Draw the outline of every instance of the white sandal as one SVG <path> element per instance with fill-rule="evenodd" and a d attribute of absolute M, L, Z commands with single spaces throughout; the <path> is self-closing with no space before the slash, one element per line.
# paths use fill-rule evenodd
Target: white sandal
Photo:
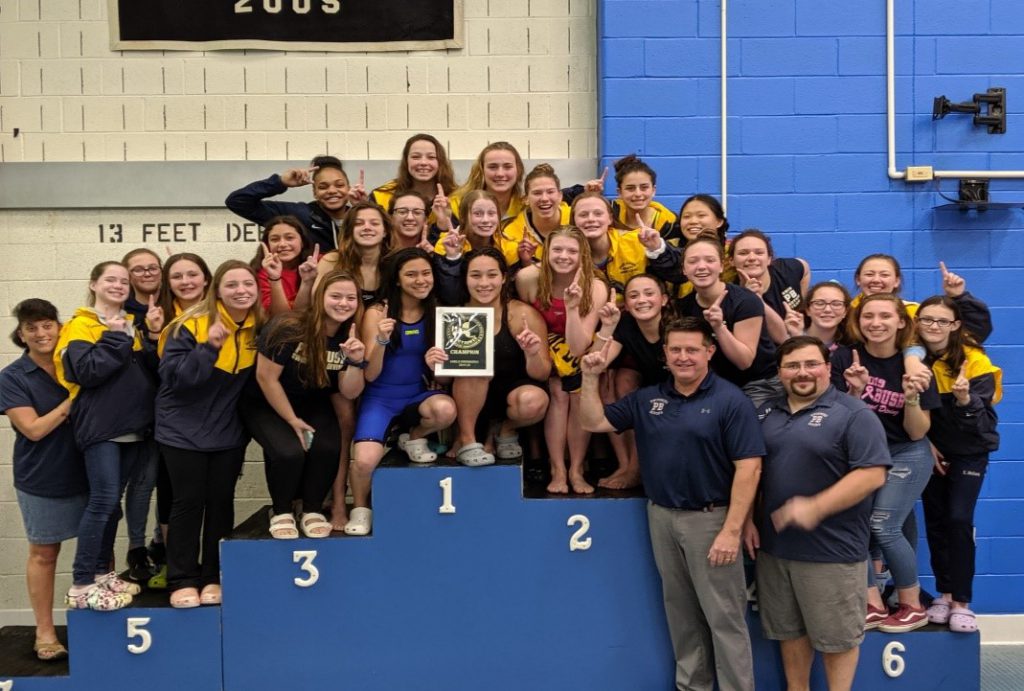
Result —
<path fill-rule="evenodd" d="M 372 510 L 364 507 L 355 507 L 352 510 L 348 521 L 344 528 L 344 532 L 348 535 L 357 536 L 364 536 L 370 533 L 372 526 Z"/>
<path fill-rule="evenodd" d="M 414 440 L 410 439 L 408 434 L 400 434 L 398 440 L 398 447 L 407 454 L 411 462 L 424 464 L 435 462 L 437 458 L 437 454 L 430 450 L 428 444 L 428 440 L 424 438 Z"/>
<path fill-rule="evenodd" d="M 311 512 L 302 515 L 299 523 L 303 535 L 308 538 L 319 539 L 328 537 L 331 533 L 332 527 L 323 514 L 319 513 Z"/>
<path fill-rule="evenodd" d="M 299 535 L 294 516 L 288 512 L 284 514 L 271 515 L 269 526 L 270 535 L 275 539 L 297 539 Z"/>

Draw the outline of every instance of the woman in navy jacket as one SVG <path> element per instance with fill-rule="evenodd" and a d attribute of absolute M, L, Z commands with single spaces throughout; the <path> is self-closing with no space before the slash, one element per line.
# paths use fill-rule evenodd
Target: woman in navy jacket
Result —
<path fill-rule="evenodd" d="M 123 309 L 131 289 L 127 268 L 115 261 L 98 263 L 91 273 L 89 306 L 78 309 L 73 317 L 62 329 L 54 355 L 57 379 L 70 392 L 72 400 L 71 415 L 76 443 L 83 453 L 90 491 L 89 501 L 79 527 L 72 586 L 67 596 L 68 607 L 111 611 L 128 605 L 140 586 L 120 580 L 110 569 L 117 523 L 121 515 L 119 498 L 136 463 L 143 462 L 148 451 L 145 439 L 152 426 L 155 394 L 155 350 Z M 146 328 L 155 332 L 163 328 L 162 319 L 151 309 Z"/>
<path fill-rule="evenodd" d="M 242 465 L 248 436 L 238 413 L 238 400 L 255 367 L 255 333 L 261 318 L 256 275 L 248 264 L 231 259 L 217 268 L 208 298 L 182 313 L 168 328 L 168 335 L 161 353 L 160 372 L 161 382 L 156 404 L 156 438 L 166 462 L 173 489 L 173 501 L 168 530 L 168 586 L 173 590 L 170 599 L 172 607 L 184 608 L 221 603 L 218 542 L 233 528 L 234 486 Z"/>

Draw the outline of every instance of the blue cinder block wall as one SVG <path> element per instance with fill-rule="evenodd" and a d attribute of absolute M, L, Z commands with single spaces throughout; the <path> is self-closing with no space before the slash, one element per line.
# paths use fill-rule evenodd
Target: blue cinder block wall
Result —
<path fill-rule="evenodd" d="M 1004 400 L 998 407 L 1003 444 L 991 463 L 976 516 L 978 546 L 975 609 L 987 613 L 1024 613 L 1024 291 L 1024 210 L 964 214 L 932 208 L 944 202 L 933 184 L 889 180 L 886 168 L 885 0 L 731 0 L 728 5 L 728 215 L 733 231 L 756 226 L 771 234 L 778 256 L 801 256 L 811 263 L 815 280 L 837 278 L 852 287 L 853 268 L 865 254 L 881 251 L 897 255 L 905 271 L 903 295 L 919 300 L 940 291 L 939 259 L 966 278 L 970 290 L 991 304 L 996 328 L 987 349 L 1004 371 Z M 708 0 L 599 0 L 600 150 L 604 163 L 635 151 L 658 170 L 658 198 L 674 209 L 692 192 L 720 193 L 720 3 Z M 895 0 L 896 52 L 897 167 L 924 165 L 957 170 L 1024 169 L 1024 3 L 1019 0 Z M 953 114 L 938 122 L 931 121 L 932 98 L 941 94 L 960 102 L 995 85 L 1007 88 L 1007 133 L 995 136 L 972 126 L 970 116 Z M 992 181 L 992 201 L 1024 202 L 1024 180 Z M 957 181 L 944 179 L 938 189 L 956 198 Z"/>

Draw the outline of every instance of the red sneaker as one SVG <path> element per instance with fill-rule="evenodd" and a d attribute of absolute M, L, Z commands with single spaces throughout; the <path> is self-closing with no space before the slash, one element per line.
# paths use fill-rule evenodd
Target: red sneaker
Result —
<path fill-rule="evenodd" d="M 922 627 L 928 624 L 928 616 L 925 608 L 921 607 L 914 608 L 904 604 L 901 604 L 896 612 L 888 617 L 882 622 L 878 624 L 878 630 L 888 633 L 899 633 L 908 632 Z"/>
<path fill-rule="evenodd" d="M 889 617 L 889 611 L 885 608 L 876 608 L 869 604 L 867 608 L 867 612 L 864 629 L 865 631 L 875 629 L 884 621 Z"/>

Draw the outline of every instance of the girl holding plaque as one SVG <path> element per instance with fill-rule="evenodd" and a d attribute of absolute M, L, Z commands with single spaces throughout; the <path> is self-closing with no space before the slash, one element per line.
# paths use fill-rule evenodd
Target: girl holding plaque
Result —
<path fill-rule="evenodd" d="M 544 418 L 549 403 L 545 387 L 552 368 L 547 345 L 547 326 L 537 310 L 523 302 L 508 298 L 507 266 L 504 256 L 493 247 L 469 252 L 462 265 L 462 283 L 466 307 L 491 307 L 494 311 L 494 378 L 456 377 L 451 388 L 458 412 L 456 441 L 449 454 L 465 466 L 491 465 L 496 457 L 502 461 L 523 456 L 516 429 L 534 424 Z M 499 421 L 493 426 L 488 425 L 492 421 Z"/>
<path fill-rule="evenodd" d="M 548 346 L 554 365 L 549 385 L 551 401 L 544 425 L 549 454 L 551 480 L 547 488 L 550 493 L 565 494 L 571 489 L 580 494 L 591 494 L 595 489 L 584 479 L 583 470 L 590 433 L 584 431 L 579 421 L 579 396 L 572 394 L 580 389 L 581 377 L 578 359 L 590 348 L 598 321 L 598 308 L 608 300 L 608 289 L 595 273 L 587 240 L 577 227 L 566 226 L 550 233 L 546 239 L 542 264 L 524 268 L 516 277 L 517 293 L 539 311 L 548 327 Z M 565 452 L 567 443 L 569 451 L 568 475 L 565 463 Z"/>
<path fill-rule="evenodd" d="M 372 513 L 369 502 L 372 474 L 383 457 L 387 433 L 393 422 L 410 431 L 399 436 L 397 444 L 414 463 L 429 463 L 436 460 L 436 454 L 428 448 L 427 435 L 452 425 L 456 417 L 455 401 L 441 391 L 427 386 L 433 367 L 447 357 L 441 349 L 430 345 L 434 339 L 434 278 L 430 255 L 420 248 L 406 248 L 395 253 L 388 259 L 382 287 L 383 301 L 367 311 L 362 321 L 361 341 L 366 344 L 365 392 L 362 399 L 354 439 L 354 457 L 349 476 L 354 504 L 344 531 L 350 535 L 367 535 L 372 527 Z"/>

